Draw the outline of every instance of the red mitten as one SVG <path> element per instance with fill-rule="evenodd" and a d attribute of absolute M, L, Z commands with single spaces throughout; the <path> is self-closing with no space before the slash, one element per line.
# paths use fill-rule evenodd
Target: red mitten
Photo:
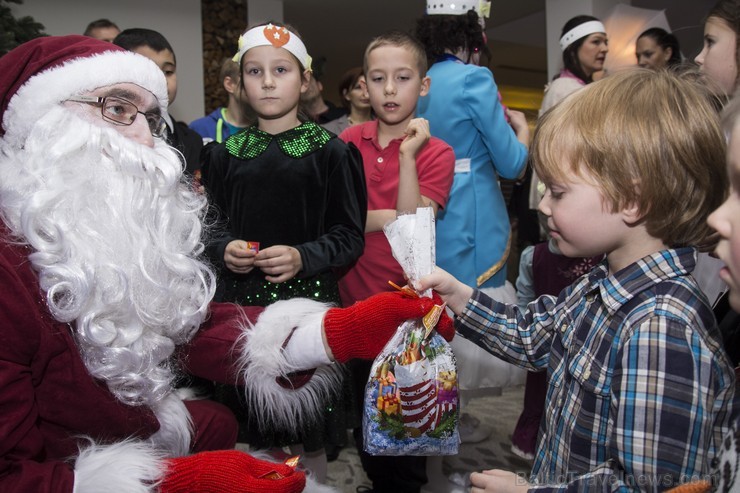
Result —
<path fill-rule="evenodd" d="M 167 460 L 167 471 L 160 487 L 161 493 L 276 493 L 297 493 L 303 491 L 306 479 L 304 473 L 284 464 L 270 462 L 258 459 L 238 450 L 227 450 L 223 451 L 203 452 L 189 456 Z M 279 479 L 270 479 L 262 476 L 269 475 Z M 268 474 L 274 471 L 278 474 Z"/>
<path fill-rule="evenodd" d="M 342 363 L 354 358 L 371 360 L 376 357 L 399 326 L 406 320 L 420 318 L 427 314 L 435 304 L 443 304 L 435 293 L 436 298 L 414 297 L 399 291 L 376 294 L 347 308 L 332 308 L 325 314 L 324 327 L 327 341 L 335 359 Z M 451 339 L 454 334 L 451 321 L 447 315 L 443 313 L 438 324 L 445 330 L 443 337 Z"/>

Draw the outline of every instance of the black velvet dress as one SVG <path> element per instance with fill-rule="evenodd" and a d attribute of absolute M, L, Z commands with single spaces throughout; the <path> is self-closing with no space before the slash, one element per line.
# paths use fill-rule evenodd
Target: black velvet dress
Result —
<path fill-rule="evenodd" d="M 228 138 L 225 142 L 212 148 L 201 177 L 216 217 L 217 231 L 205 250 L 219 274 L 215 300 L 248 305 L 267 305 L 279 300 L 300 297 L 339 304 L 337 279 L 363 252 L 367 199 L 361 155 L 354 145 L 345 143 L 314 123 L 306 122 L 295 128 L 277 135 L 268 134 L 253 126 Z M 271 434 L 259 433 L 240 397 L 231 389 L 217 388 L 217 397 L 232 408 L 241 423 L 240 439 L 260 448 L 302 443 L 308 452 L 320 449 L 327 442 L 334 442 L 327 434 L 336 434 L 339 441 L 346 436 L 346 429 L 356 423 L 344 423 L 348 417 L 341 408 L 342 400 L 327 404 L 327 423 L 320 423 L 296 437 L 274 430 Z M 258 242 L 260 250 L 273 245 L 290 245 L 300 252 L 303 268 L 294 279 L 278 284 L 267 282 L 261 270 L 255 269 L 247 274 L 235 274 L 226 268 L 223 261 L 225 246 L 235 239 Z"/>

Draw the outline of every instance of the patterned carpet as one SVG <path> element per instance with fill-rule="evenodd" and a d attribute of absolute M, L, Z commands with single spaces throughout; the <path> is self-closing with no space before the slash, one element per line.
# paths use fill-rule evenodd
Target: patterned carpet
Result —
<path fill-rule="evenodd" d="M 523 395 L 523 386 L 514 386 L 503 390 L 500 396 L 473 398 L 464 411 L 476 417 L 484 424 L 494 430 L 488 439 L 474 444 L 461 444 L 458 455 L 445 457 L 441 461 L 443 474 L 459 482 L 464 482 L 466 474 L 484 469 L 497 468 L 528 474 L 531 464 L 510 452 L 510 438 L 522 407 Z M 329 464 L 327 483 L 343 493 L 354 493 L 359 485 L 370 485 L 362 468 L 355 448 L 351 446 L 343 449 L 337 459 Z M 467 490 L 441 477 L 432 478 L 424 491 L 430 493 L 452 493 Z"/>

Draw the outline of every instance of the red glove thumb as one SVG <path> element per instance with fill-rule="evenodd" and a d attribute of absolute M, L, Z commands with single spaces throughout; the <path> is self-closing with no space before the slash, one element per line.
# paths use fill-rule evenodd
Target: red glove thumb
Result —
<path fill-rule="evenodd" d="M 412 297 L 399 291 L 379 293 L 346 308 L 332 308 L 325 314 L 324 327 L 327 341 L 335 359 L 342 363 L 354 358 L 371 360 L 375 358 L 399 326 L 407 320 L 421 318 L 432 309 L 435 303 L 433 299 L 424 297 Z"/>
<path fill-rule="evenodd" d="M 303 491 L 306 479 L 304 473 L 284 464 L 261 460 L 238 450 L 228 450 L 224 451 L 202 452 L 189 456 L 167 460 L 167 472 L 158 490 L 162 493 L 289 493 L 297 493 Z"/>

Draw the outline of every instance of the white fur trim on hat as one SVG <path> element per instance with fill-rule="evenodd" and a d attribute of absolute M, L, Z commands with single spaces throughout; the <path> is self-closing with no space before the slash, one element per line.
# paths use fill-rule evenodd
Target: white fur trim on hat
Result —
<path fill-rule="evenodd" d="M 278 384 L 277 379 L 287 377 L 289 373 L 306 369 L 298 367 L 288 360 L 282 346 L 295 328 L 320 323 L 329 305 L 306 299 L 294 299 L 276 302 L 266 307 L 253 326 L 243 325 L 244 335 L 238 363 L 239 371 L 246 386 L 246 395 L 249 409 L 259 417 L 259 422 L 285 430 L 298 430 L 324 416 L 324 408 L 332 396 L 336 395 L 341 387 L 342 367 L 338 365 L 323 366 L 317 369 L 306 384 L 297 388 L 287 388 Z"/>
<path fill-rule="evenodd" d="M 152 92 L 157 99 L 162 113 L 166 113 L 168 104 L 166 81 L 162 72 L 153 61 L 141 55 L 126 51 L 111 51 L 84 57 L 72 59 L 61 65 L 39 73 L 30 78 L 9 101 L 8 107 L 3 117 L 3 126 L 6 132 L 3 140 L 16 147 L 22 147 L 35 122 L 45 115 L 50 109 L 73 96 L 103 87 L 121 83 L 132 83 Z"/>

